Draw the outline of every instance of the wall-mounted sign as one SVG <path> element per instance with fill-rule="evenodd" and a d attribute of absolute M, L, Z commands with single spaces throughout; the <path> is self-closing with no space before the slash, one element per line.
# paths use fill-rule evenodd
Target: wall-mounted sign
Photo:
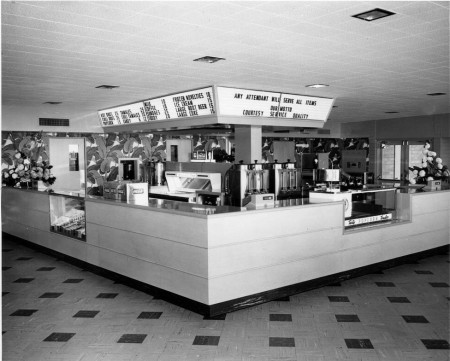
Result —
<path fill-rule="evenodd" d="M 100 121 L 102 126 L 108 126 L 133 123 L 175 119 L 215 114 L 215 108 L 212 87 L 199 89 L 157 98 L 145 100 L 131 104 L 116 107 L 102 110 L 98 112 Z"/>
<path fill-rule="evenodd" d="M 333 99 L 290 94 L 278 92 L 269 92 L 223 87 L 217 87 L 217 98 L 220 108 L 220 115 L 240 116 L 249 117 L 258 117 L 281 118 L 326 121 L 333 104 Z"/>

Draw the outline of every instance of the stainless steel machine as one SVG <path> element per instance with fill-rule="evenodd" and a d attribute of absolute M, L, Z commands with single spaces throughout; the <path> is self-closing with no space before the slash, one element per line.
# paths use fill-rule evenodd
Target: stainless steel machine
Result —
<path fill-rule="evenodd" d="M 289 199 L 302 198 L 301 171 L 300 169 L 295 167 L 296 164 L 288 159 L 286 163 L 280 163 L 276 162 L 266 164 L 267 169 L 268 167 L 269 192 L 275 194 L 275 200 Z"/>
<path fill-rule="evenodd" d="M 228 203 L 232 206 L 243 207 L 250 202 L 250 198 L 247 196 L 258 194 L 265 194 L 269 193 L 268 188 L 269 178 L 267 169 L 263 169 L 263 165 L 256 162 L 252 164 L 244 164 L 241 160 L 239 164 L 235 164 L 227 173 L 225 191 L 228 197 Z"/>

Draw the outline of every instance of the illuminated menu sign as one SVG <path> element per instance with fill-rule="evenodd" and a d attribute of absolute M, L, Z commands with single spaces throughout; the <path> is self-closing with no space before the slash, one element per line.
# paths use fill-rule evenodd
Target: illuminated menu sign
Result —
<path fill-rule="evenodd" d="M 143 122 L 148 122 L 201 116 L 215 114 L 215 108 L 213 96 L 212 87 L 199 89 L 171 95 L 142 101 L 135 103 L 103 110 L 98 112 L 100 120 L 102 126 L 116 125 Z"/>
<path fill-rule="evenodd" d="M 255 91 L 251 90 L 221 87 L 217 87 L 217 97 L 220 108 L 220 115 L 240 116 L 249 117 L 262 117 L 311 120 L 326 121 L 332 107 L 334 100 L 329 98 L 323 98 L 274 92 Z"/>
<path fill-rule="evenodd" d="M 144 112 L 143 103 L 141 102 L 139 103 L 131 104 L 112 108 L 103 110 L 99 112 L 100 121 L 102 126 L 114 125 L 134 123 L 145 121 L 145 116 Z"/>

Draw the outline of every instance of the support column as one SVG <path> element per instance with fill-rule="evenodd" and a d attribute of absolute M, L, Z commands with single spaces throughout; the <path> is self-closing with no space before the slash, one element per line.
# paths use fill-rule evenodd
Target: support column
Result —
<path fill-rule="evenodd" d="M 235 162 L 238 163 L 241 159 L 246 164 L 254 163 L 255 159 L 260 163 L 262 162 L 262 126 L 247 126 L 235 125 Z"/>

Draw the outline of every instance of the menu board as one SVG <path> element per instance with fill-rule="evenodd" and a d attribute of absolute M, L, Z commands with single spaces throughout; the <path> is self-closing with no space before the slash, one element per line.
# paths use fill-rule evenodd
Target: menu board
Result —
<path fill-rule="evenodd" d="M 215 114 L 215 108 L 213 96 L 212 87 L 199 89 L 146 100 L 135 103 L 103 110 L 98 112 L 101 124 L 103 126 L 117 125 L 140 122 L 146 122 L 175 119 L 187 117 L 194 117 Z"/>
<path fill-rule="evenodd" d="M 300 95 L 296 95 L 278 92 L 270 92 L 221 87 L 217 87 L 217 97 L 220 108 L 220 115 L 225 115 L 251 117 L 263 117 L 310 120 L 326 121 L 333 104 L 334 100 L 330 98 L 323 98 Z"/>
<path fill-rule="evenodd" d="M 115 125 L 123 124 L 136 123 L 146 121 L 143 104 L 142 102 L 121 106 L 103 110 L 98 112 L 100 120 L 102 126 Z"/>
<path fill-rule="evenodd" d="M 278 109 L 280 98 L 280 93 L 231 88 L 223 87 L 217 87 L 217 96 L 221 115 L 241 116 L 258 117 L 271 117 L 275 116 Z"/>
<path fill-rule="evenodd" d="M 307 96 L 282 93 L 281 96 L 278 117 L 297 119 L 306 119 L 326 121 L 331 109 L 333 105 L 334 99 Z"/>

